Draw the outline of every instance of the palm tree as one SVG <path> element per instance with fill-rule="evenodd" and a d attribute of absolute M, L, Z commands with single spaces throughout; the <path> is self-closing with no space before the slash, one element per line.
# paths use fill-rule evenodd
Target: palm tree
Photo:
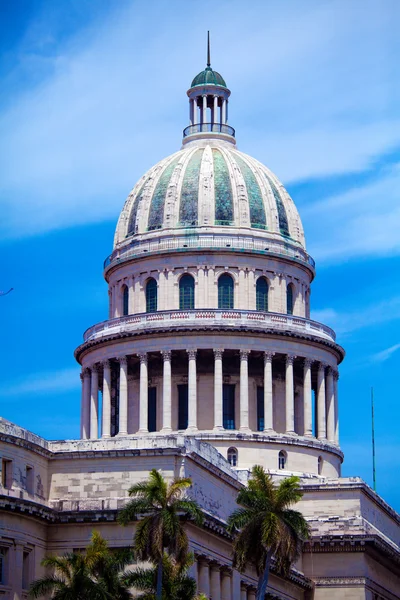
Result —
<path fill-rule="evenodd" d="M 300 478 L 292 476 L 281 481 L 278 485 L 274 485 L 271 477 L 261 466 L 257 465 L 252 468 L 252 474 L 247 486 L 239 491 L 237 502 L 240 506 L 228 519 L 228 531 L 234 535 L 234 567 L 242 571 L 246 568 L 246 564 L 250 563 L 254 565 L 259 576 L 256 600 L 264 600 L 268 583 L 270 565 L 273 554 L 281 572 L 287 573 L 291 565 L 299 556 L 302 542 L 309 537 L 309 527 L 302 514 L 290 508 L 302 498 L 302 493 L 299 487 Z"/>
<path fill-rule="evenodd" d="M 197 502 L 185 496 L 186 490 L 192 486 L 191 478 L 176 478 L 169 485 L 160 472 L 154 469 L 150 471 L 148 480 L 137 483 L 130 488 L 129 494 L 132 498 L 120 512 L 118 520 L 121 524 L 126 525 L 130 522 L 138 519 L 139 515 L 143 516 L 137 526 L 133 547 L 136 558 L 140 560 L 149 560 L 157 564 L 157 583 L 156 598 L 161 600 L 162 593 L 163 558 L 165 550 L 179 563 L 183 563 L 188 553 L 188 538 L 184 526 L 185 521 L 192 519 L 197 525 L 201 525 L 203 521 L 203 514 Z"/>
<path fill-rule="evenodd" d="M 54 574 L 39 579 L 32 583 L 30 587 L 29 593 L 32 598 L 38 598 L 50 594 L 53 600 L 89 600 L 90 598 L 101 600 L 98 589 L 89 574 L 84 555 L 73 553 L 67 553 L 61 557 L 51 556 L 44 558 L 41 564 L 45 567 L 50 567 L 54 569 Z"/>
<path fill-rule="evenodd" d="M 126 550 L 111 551 L 106 542 L 99 533 L 94 531 L 92 535 L 91 543 L 85 553 L 68 553 L 61 557 L 48 556 L 40 563 L 45 567 L 50 567 L 54 569 L 54 575 L 44 577 L 33 582 L 30 588 L 30 596 L 35 599 L 50 593 L 53 600 L 129 600 L 133 597 L 124 581 L 124 578 L 129 574 L 123 570 L 133 561 L 132 551 Z"/>
<path fill-rule="evenodd" d="M 93 531 L 90 545 L 88 546 L 85 559 L 87 567 L 91 576 L 96 583 L 100 594 L 103 594 L 105 600 L 130 600 L 132 595 L 126 582 L 126 578 L 131 572 L 124 569 L 134 561 L 132 549 L 126 549 L 110 550 L 106 541 L 98 532 Z"/>
<path fill-rule="evenodd" d="M 164 553 L 163 560 L 162 595 L 162 600 L 194 600 L 197 598 L 196 593 L 196 583 L 195 579 L 189 576 L 187 572 L 189 568 L 193 563 L 193 555 L 189 553 L 181 564 L 171 557 Z M 138 568 L 130 574 L 125 580 L 128 585 L 143 593 L 136 600 L 156 600 L 158 571 L 158 564 L 148 568 Z"/>

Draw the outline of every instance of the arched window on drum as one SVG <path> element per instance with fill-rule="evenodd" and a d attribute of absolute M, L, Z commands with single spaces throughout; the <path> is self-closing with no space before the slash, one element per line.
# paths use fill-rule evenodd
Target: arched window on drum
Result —
<path fill-rule="evenodd" d="M 229 274 L 225 273 L 219 277 L 218 282 L 218 309 L 227 309 L 229 310 L 234 308 L 234 282 L 232 277 Z"/>
<path fill-rule="evenodd" d="M 293 315 L 294 303 L 294 287 L 292 283 L 291 283 L 287 285 L 287 293 L 286 297 L 287 303 L 287 314 L 289 315 Z"/>
<path fill-rule="evenodd" d="M 238 464 L 238 452 L 236 448 L 232 447 L 230 447 L 227 452 L 227 459 L 230 465 L 234 467 L 236 467 Z"/>
<path fill-rule="evenodd" d="M 193 277 L 189 274 L 185 274 L 180 278 L 179 285 L 179 300 L 180 310 L 193 310 L 195 307 L 195 282 Z"/>
<path fill-rule="evenodd" d="M 258 277 L 256 284 L 256 310 L 266 312 L 268 311 L 268 296 L 269 288 L 267 279 L 264 277 Z"/>
<path fill-rule="evenodd" d="M 279 470 L 284 470 L 286 466 L 287 460 L 287 454 L 285 451 L 281 450 L 279 453 L 278 458 L 278 466 Z"/>
<path fill-rule="evenodd" d="M 148 313 L 157 312 L 157 282 L 152 278 L 147 281 L 146 287 L 146 312 Z"/>
<path fill-rule="evenodd" d="M 125 284 L 122 289 L 122 315 L 126 317 L 129 313 L 129 290 L 128 288 Z"/>

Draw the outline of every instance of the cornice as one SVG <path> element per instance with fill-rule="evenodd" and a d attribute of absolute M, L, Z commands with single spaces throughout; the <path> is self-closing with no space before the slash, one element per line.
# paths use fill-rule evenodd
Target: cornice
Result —
<path fill-rule="evenodd" d="M 220 325 L 189 325 L 186 327 L 183 326 L 179 328 L 179 332 L 175 331 L 174 336 L 187 333 L 196 332 L 212 333 L 219 332 L 227 332 L 231 335 L 245 336 L 249 334 L 254 334 L 258 337 L 265 339 L 269 336 L 273 336 L 289 338 L 306 341 L 318 346 L 322 346 L 330 349 L 336 355 L 339 365 L 345 356 L 345 350 L 339 345 L 334 342 L 312 335 L 293 332 L 288 330 L 282 331 L 277 329 L 267 328 L 264 331 L 246 326 L 241 326 L 238 328 Z M 90 350 L 97 347 L 105 346 L 109 346 L 110 342 L 132 338 L 138 339 L 156 336 L 163 334 L 172 334 L 171 328 L 160 325 L 160 327 L 149 330 L 145 330 L 126 332 L 122 332 L 103 336 L 97 339 L 87 341 L 77 347 L 74 353 L 76 360 L 80 363 L 84 355 Z"/>

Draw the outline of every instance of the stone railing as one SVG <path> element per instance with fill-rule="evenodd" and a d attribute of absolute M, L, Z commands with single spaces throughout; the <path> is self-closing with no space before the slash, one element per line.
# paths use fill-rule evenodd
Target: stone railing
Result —
<path fill-rule="evenodd" d="M 106 336 L 139 331 L 149 331 L 161 328 L 167 328 L 173 331 L 181 328 L 222 326 L 234 329 L 245 326 L 252 329 L 284 331 L 288 330 L 296 333 L 310 334 L 331 341 L 335 341 L 336 337 L 332 329 L 320 323 L 297 316 L 244 310 L 200 309 L 184 311 L 179 310 L 171 311 L 162 311 L 151 313 L 144 313 L 125 316 L 101 322 L 87 329 L 84 334 L 84 343 Z"/>
<path fill-rule="evenodd" d="M 222 251 L 232 250 L 241 251 L 248 251 L 266 255 L 288 258 L 305 263 L 315 270 L 315 261 L 305 250 L 298 246 L 291 240 L 286 242 L 253 235 L 215 234 L 200 233 L 194 229 L 192 233 L 183 234 L 179 233 L 168 236 L 159 235 L 151 239 L 136 240 L 131 243 L 117 249 L 104 261 L 104 270 L 111 265 L 118 264 L 136 257 L 161 252 L 165 252 L 212 249 Z"/>

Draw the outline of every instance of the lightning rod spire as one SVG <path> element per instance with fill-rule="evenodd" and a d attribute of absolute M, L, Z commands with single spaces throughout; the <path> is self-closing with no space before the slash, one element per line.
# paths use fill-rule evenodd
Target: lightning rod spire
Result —
<path fill-rule="evenodd" d="M 210 33 L 208 30 L 207 35 L 207 67 L 209 67 L 211 66 L 210 53 Z"/>

